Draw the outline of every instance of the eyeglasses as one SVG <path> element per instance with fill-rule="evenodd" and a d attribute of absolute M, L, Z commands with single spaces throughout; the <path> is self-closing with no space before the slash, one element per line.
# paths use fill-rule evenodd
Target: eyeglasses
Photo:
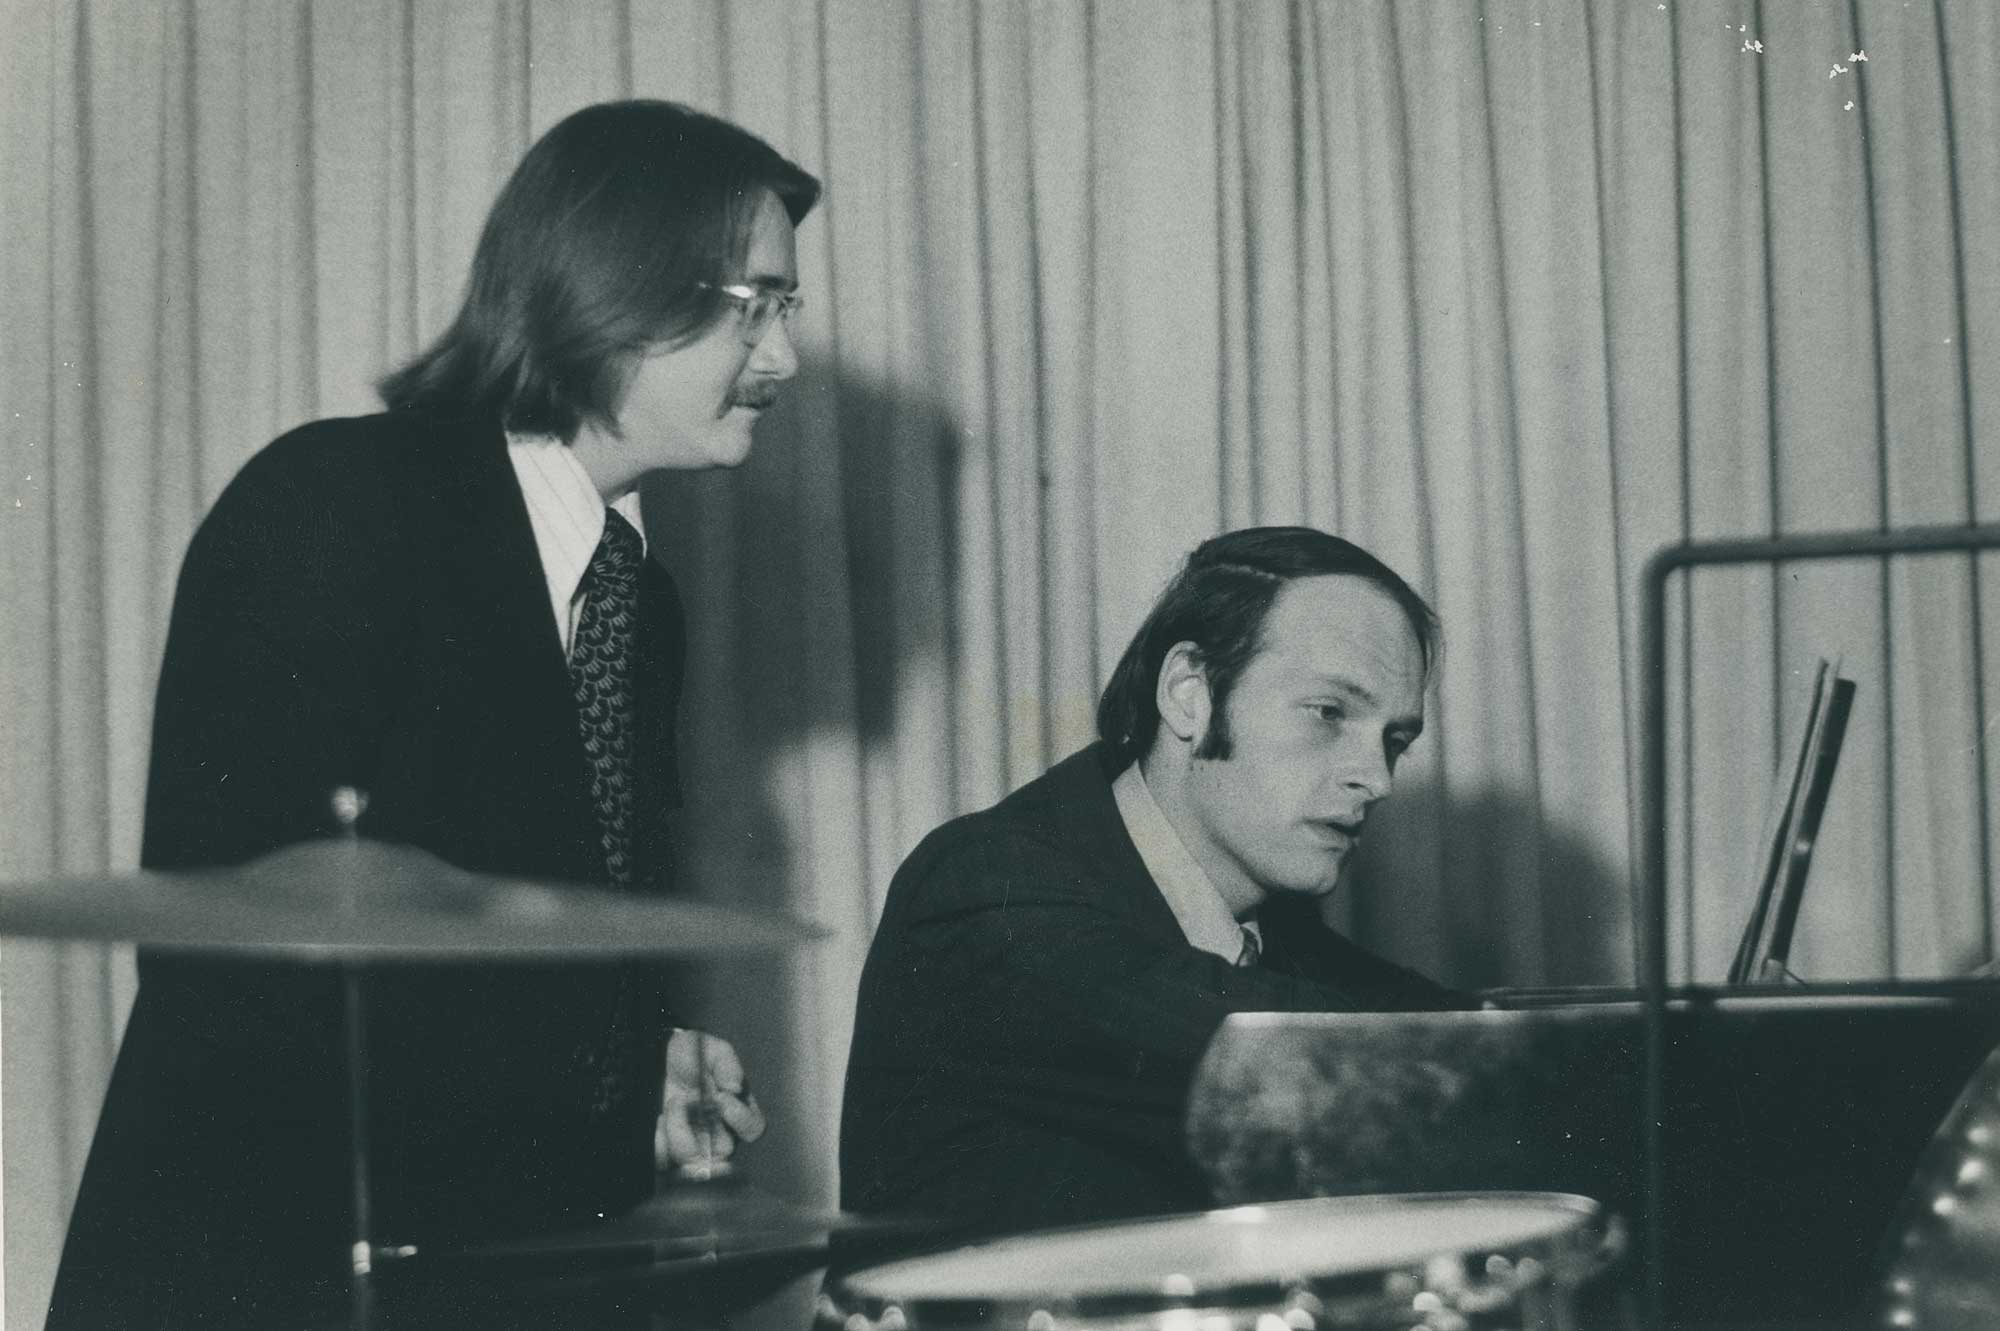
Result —
<path fill-rule="evenodd" d="M 782 318 L 788 325 L 805 303 L 803 294 L 772 287 L 741 283 L 717 284 L 702 282 L 696 286 L 717 292 L 736 304 L 739 316 L 738 334 L 745 345 L 754 348 L 761 343 L 774 321 Z"/>

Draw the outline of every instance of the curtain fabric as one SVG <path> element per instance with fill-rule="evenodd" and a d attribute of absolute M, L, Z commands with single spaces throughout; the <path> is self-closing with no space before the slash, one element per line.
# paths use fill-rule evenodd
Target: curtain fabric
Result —
<path fill-rule="evenodd" d="M 2000 12 L 1983 0 L 994 1 L 668 0 L 0 0 L 0 421 L 3 425 L 0 874 L 19 879 L 130 868 L 137 855 L 152 688 L 180 555 L 200 515 L 249 453 L 296 422 L 374 409 L 369 383 L 451 317 L 485 206 L 532 137 L 580 104 L 626 95 L 675 97 L 746 124 L 825 179 L 826 202 L 799 232 L 805 365 L 740 472 L 664 479 L 647 493 L 649 524 L 691 607 L 685 876 L 710 896 L 809 916 L 834 937 L 796 958 L 708 976 L 707 1024 L 737 1040 L 776 1115 L 757 1176 L 800 1197 L 830 1199 L 841 1072 L 861 956 L 894 865 L 929 827 L 994 799 L 1088 739 L 1096 687 L 1181 554 L 1222 527 L 1305 521 L 1372 547 L 1435 601 L 1447 630 L 1430 720 L 1334 912 L 1365 942 L 1460 985 L 1608 982 L 1630 977 L 1638 565 L 1671 540 L 2000 519 Z M 1815 978 L 1947 974 L 1990 955 L 2000 832 L 2000 561 L 1931 557 L 1698 573 L 1673 591 L 1673 973 L 1718 979 L 1745 915 L 1773 764 L 1795 739 L 1802 683 L 1817 656 L 1841 655 L 1861 690 L 1793 961 Z M 0 1093 L 8 1321 L 36 1327 L 131 985 L 122 949 L 9 940 L 0 954 Z"/>

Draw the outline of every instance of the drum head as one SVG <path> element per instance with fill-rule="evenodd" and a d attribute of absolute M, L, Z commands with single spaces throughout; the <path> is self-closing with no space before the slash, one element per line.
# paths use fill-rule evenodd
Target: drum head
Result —
<path fill-rule="evenodd" d="M 1443 1253 L 1518 1250 L 1575 1230 L 1596 1214 L 1594 1202 L 1560 1195 L 1512 1194 L 1436 1194 L 1303 1200 L 1026 1235 L 888 1264 L 857 1273 L 845 1283 L 858 1294 L 917 1303 L 940 1299 L 1014 1301 L 1058 1294 L 1073 1298 L 1153 1294 L 1190 1294 L 1360 1273 L 1413 1264 Z"/>
<path fill-rule="evenodd" d="M 1106 1326 L 1177 1325 L 1192 1310 L 1228 1316 L 1225 1325 L 1256 1326 L 1268 1314 L 1300 1327 L 1299 1309 L 1331 1312 L 1336 1302 L 1359 1319 L 1376 1303 L 1407 1327 L 1413 1297 L 1482 1287 L 1504 1302 L 1525 1285 L 1580 1283 L 1601 1267 L 1605 1233 L 1597 1205 L 1585 1198 L 1548 1193 L 1463 1193 L 1311 1199 L 1053 1231 L 1006 1238 L 857 1271 L 840 1281 L 821 1310 L 823 1320 L 851 1331 L 983 1327 L 1042 1330 L 1079 1321 Z"/>

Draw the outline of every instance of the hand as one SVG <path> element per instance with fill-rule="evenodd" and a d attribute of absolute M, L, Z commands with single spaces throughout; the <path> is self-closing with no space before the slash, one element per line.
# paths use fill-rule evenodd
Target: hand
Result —
<path fill-rule="evenodd" d="M 676 1029 L 669 1038 L 662 1108 L 655 1135 L 656 1164 L 676 1167 L 687 1177 L 704 1180 L 726 1171 L 737 1142 L 754 1142 L 765 1131 L 765 1117 L 754 1096 L 747 1091 L 744 1072 L 736 1051 L 727 1040 L 699 1031 Z"/>

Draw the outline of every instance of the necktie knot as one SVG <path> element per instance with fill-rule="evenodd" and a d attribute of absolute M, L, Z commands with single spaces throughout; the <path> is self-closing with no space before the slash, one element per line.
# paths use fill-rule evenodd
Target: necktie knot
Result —
<path fill-rule="evenodd" d="M 587 593 L 594 596 L 602 590 L 614 596 L 625 594 L 635 585 L 644 553 L 642 540 L 631 524 L 615 510 L 607 509 L 603 532 L 586 569 L 584 583 Z"/>
<path fill-rule="evenodd" d="M 1238 967 L 1254 967 L 1261 957 L 1261 943 L 1257 934 L 1247 926 L 1241 926 L 1241 948 L 1234 964 Z"/>

